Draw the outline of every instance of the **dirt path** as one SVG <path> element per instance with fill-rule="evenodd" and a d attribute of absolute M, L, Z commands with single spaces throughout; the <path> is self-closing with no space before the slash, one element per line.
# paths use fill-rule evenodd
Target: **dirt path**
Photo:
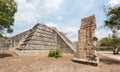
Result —
<path fill-rule="evenodd" d="M 0 72 L 120 72 L 120 62 L 107 59 L 108 58 L 101 58 L 100 61 L 101 61 L 99 66 L 98 67 L 85 64 L 77 63 L 72 61 L 71 58 L 72 60 L 72 55 L 65 55 L 62 57 L 57 59 L 53 58 L 49 58 L 46 56 L 27 56 L 21 57 L 17 56 L 13 57 L 9 56 L 11 57 L 0 58 Z"/>
<path fill-rule="evenodd" d="M 100 51 L 99 54 L 106 57 L 113 59 L 118 60 L 120 61 L 120 54 L 116 55 L 113 55 L 113 52 L 107 51 Z"/>

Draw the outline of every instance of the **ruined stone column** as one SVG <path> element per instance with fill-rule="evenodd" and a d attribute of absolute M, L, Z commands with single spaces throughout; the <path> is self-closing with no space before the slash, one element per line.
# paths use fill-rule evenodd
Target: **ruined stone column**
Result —
<path fill-rule="evenodd" d="M 95 34 L 96 24 L 95 15 L 82 19 L 81 23 L 82 22 L 80 29 L 78 32 L 79 47 L 77 49 L 76 47 L 76 52 L 75 52 L 73 60 L 87 62 L 98 63 L 99 61 L 98 56 L 97 58 L 96 47 L 96 43 L 97 37 L 96 39 Z"/>

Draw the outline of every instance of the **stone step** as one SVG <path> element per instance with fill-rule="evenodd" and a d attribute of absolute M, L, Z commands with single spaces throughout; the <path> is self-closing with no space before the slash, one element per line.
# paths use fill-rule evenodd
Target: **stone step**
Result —
<path fill-rule="evenodd" d="M 53 39 L 55 37 L 53 35 L 49 35 L 41 34 L 42 35 L 37 36 L 39 35 L 32 35 L 27 37 L 26 39 L 35 39 L 46 38 Z"/>
<path fill-rule="evenodd" d="M 47 46 L 43 45 L 24 45 L 26 46 L 21 46 L 18 48 L 16 49 L 24 49 L 22 50 L 26 49 L 31 50 L 31 49 L 34 50 L 38 49 L 36 50 L 42 49 L 42 50 L 46 49 L 44 50 L 48 49 L 52 49 L 56 47 L 53 45 L 54 46 L 49 46 L 45 45 Z"/>

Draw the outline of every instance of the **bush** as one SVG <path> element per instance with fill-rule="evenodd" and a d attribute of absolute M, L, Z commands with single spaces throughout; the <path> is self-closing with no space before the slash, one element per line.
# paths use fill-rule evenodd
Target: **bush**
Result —
<path fill-rule="evenodd" d="M 57 58 L 62 56 L 62 55 L 61 51 L 57 49 L 52 49 L 54 50 L 50 50 L 48 54 L 48 57 L 53 57 Z"/>

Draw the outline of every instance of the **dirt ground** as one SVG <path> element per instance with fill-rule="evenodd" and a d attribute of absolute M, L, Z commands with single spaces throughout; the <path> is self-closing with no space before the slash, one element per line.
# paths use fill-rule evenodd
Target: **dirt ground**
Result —
<path fill-rule="evenodd" d="M 0 72 L 120 72 L 120 61 L 114 60 L 104 57 L 100 56 L 100 61 L 99 66 L 93 66 L 89 64 L 85 64 L 77 62 L 73 62 L 72 59 L 73 56 L 69 54 L 68 56 L 68 54 L 64 54 L 63 57 L 59 58 L 55 59 L 57 58 L 49 58 L 46 56 L 20 56 L 22 57 L 18 56 L 14 56 L 16 55 L 5 53 L 7 54 L 0 54 Z"/>

